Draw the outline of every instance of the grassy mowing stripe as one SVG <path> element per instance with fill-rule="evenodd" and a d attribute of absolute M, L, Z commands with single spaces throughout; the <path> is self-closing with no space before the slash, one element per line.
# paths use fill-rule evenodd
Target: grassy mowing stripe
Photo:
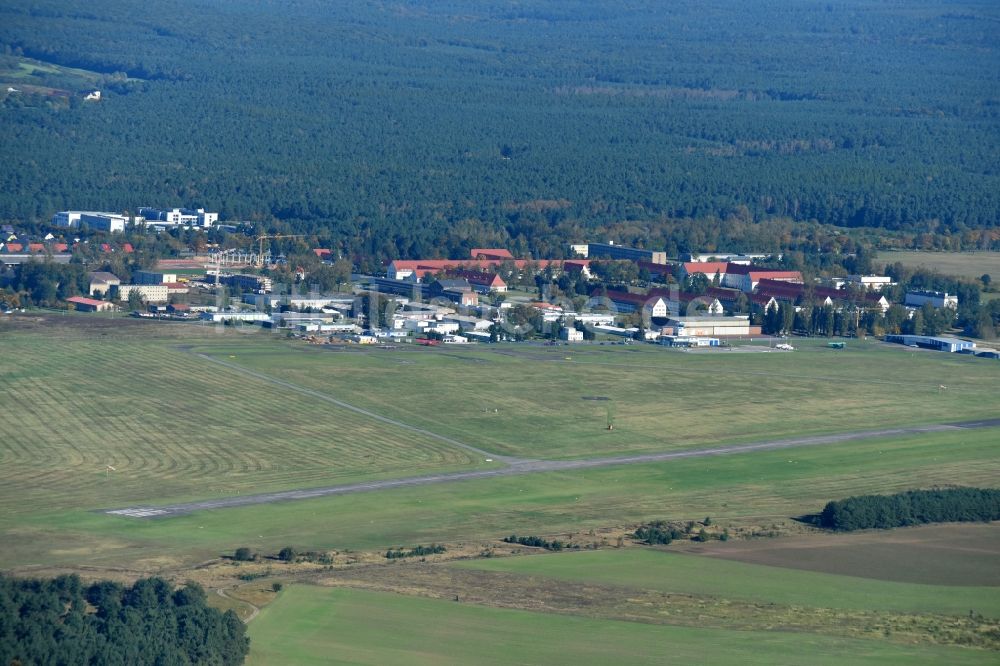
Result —
<path fill-rule="evenodd" d="M 288 544 L 303 548 L 384 549 L 389 546 L 448 541 L 483 543 L 511 534 L 554 534 L 572 532 L 585 541 L 588 529 L 659 519 L 684 520 L 711 517 L 722 526 L 731 521 L 748 521 L 764 527 L 821 507 L 829 499 L 868 492 L 951 484 L 988 485 L 1000 477 L 1000 466 L 994 433 L 984 430 L 848 443 L 843 446 L 767 452 L 707 460 L 681 460 L 668 463 L 503 478 L 343 496 L 281 504 L 203 512 L 162 521 L 134 521 L 78 511 L 67 514 L 35 512 L 29 520 L 0 522 L 0 558 L 9 563 L 66 561 L 60 552 L 67 543 L 90 543 L 94 550 L 85 559 L 101 559 L 109 543 L 130 543 L 140 550 L 196 561 L 228 551 L 244 542 L 275 551 Z M 9 531 L 30 526 L 40 547 L 20 552 L 15 538 L 4 539 L 4 523 Z"/>
<path fill-rule="evenodd" d="M 0 481 L 8 490 L 0 496 L 0 509 L 18 514 L 73 504 L 95 506 L 190 493 L 214 487 L 235 485 L 248 491 L 259 488 L 294 487 L 343 478 L 459 467 L 471 464 L 469 455 L 430 438 L 377 423 L 353 413 L 314 401 L 195 362 L 189 355 L 167 349 L 159 342 L 66 340 L 61 344 L 11 334 L 12 352 L 0 359 L 0 403 L 12 418 L 0 443 Z M 118 468 L 114 480 L 105 478 L 104 466 L 109 463 Z"/>

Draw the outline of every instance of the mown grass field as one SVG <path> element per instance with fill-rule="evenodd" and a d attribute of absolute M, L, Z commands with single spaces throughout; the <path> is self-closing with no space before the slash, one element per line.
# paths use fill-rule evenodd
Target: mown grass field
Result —
<path fill-rule="evenodd" d="M 983 274 L 990 274 L 996 281 L 1000 276 L 1000 252 L 979 251 L 967 252 L 934 252 L 912 251 L 888 251 L 879 253 L 878 260 L 887 264 L 899 262 L 908 267 L 921 268 L 937 271 L 943 274 L 978 280 Z"/>
<path fill-rule="evenodd" d="M 882 664 L 889 663 L 964 664 L 991 663 L 995 653 L 924 645 L 914 646 L 777 631 L 740 631 L 667 626 L 482 607 L 448 601 L 353 590 L 297 586 L 285 590 L 276 602 L 263 610 L 250 626 L 251 650 L 249 665 L 333 663 L 375 664 L 609 664 L 729 663 L 736 664 L 802 664 L 805 654 L 809 664 Z"/>
<path fill-rule="evenodd" d="M 583 583 L 604 583 L 665 592 L 713 596 L 730 599 L 797 606 L 851 610 L 880 610 L 905 613 L 936 613 L 961 616 L 972 610 L 990 617 L 1000 617 L 1000 595 L 995 587 L 947 586 L 892 582 L 728 561 L 694 555 L 646 549 L 627 549 L 567 553 L 529 557 L 486 559 L 460 563 L 455 566 L 486 571 L 506 572 Z M 902 549 L 896 556 L 906 556 Z"/>
<path fill-rule="evenodd" d="M 70 510 L 110 508 L 127 503 L 157 502 L 180 497 L 212 497 L 277 488 L 293 488 L 480 465 L 467 452 L 433 438 L 379 422 L 345 409 L 210 366 L 179 349 L 180 340 L 88 337 L 84 331 L 77 335 L 4 334 L 0 366 L 0 400 L 5 418 L 0 446 L 0 523 L 8 526 L 29 515 Z"/>
<path fill-rule="evenodd" d="M 265 345 L 241 350 L 235 362 L 499 453 L 528 457 L 559 458 L 670 450 L 732 442 L 991 417 L 999 412 L 1000 375 L 993 364 L 963 356 L 913 351 L 875 342 L 851 341 L 843 352 L 827 349 L 825 340 L 793 340 L 799 350 L 791 353 L 681 353 L 648 346 L 526 347 L 502 346 L 482 348 L 399 351 L 335 352 L 303 347 L 297 352 Z M 225 360 L 234 349 L 226 346 L 205 348 L 209 353 Z M 615 430 L 606 430 L 609 409 Z"/>
<path fill-rule="evenodd" d="M 1000 474 L 995 431 L 966 431 L 645 465 L 481 480 L 218 511 L 153 521 L 108 516 L 96 510 L 488 465 L 484 460 L 454 447 L 201 359 L 181 347 L 212 354 L 487 449 L 544 457 L 577 456 L 710 445 L 717 442 L 995 416 L 998 376 L 993 365 L 962 357 L 853 343 L 846 353 L 815 348 L 790 354 L 682 354 L 656 349 L 503 347 L 491 350 L 327 352 L 268 336 L 205 332 L 196 327 L 114 322 L 77 316 L 43 330 L 1 332 L 0 402 L 6 418 L 0 445 L 0 561 L 6 567 L 81 564 L 131 566 L 147 571 L 205 560 L 243 545 L 275 551 L 290 543 L 301 548 L 383 549 L 390 545 L 492 539 L 508 534 L 570 532 L 659 518 L 775 521 L 819 509 L 829 498 L 942 484 L 993 485 Z M 580 396 L 613 397 L 616 430 L 606 431 L 606 405 Z M 478 411 L 483 404 L 497 404 L 497 412 Z"/>
<path fill-rule="evenodd" d="M 855 494 L 952 484 L 992 486 L 1000 476 L 996 433 L 982 430 L 852 442 L 840 445 L 578 471 L 478 480 L 198 513 L 164 520 L 147 521 L 108 516 L 72 507 L 17 521 L 0 535 L 0 560 L 9 566 L 37 564 L 111 564 L 147 570 L 202 561 L 245 545 L 272 554 L 287 544 L 302 549 L 384 549 L 389 546 L 449 541 L 488 542 L 510 534 L 585 534 L 588 530 L 655 519 L 694 520 L 710 515 L 718 524 L 747 523 L 767 526 L 819 509 L 829 500 Z"/>

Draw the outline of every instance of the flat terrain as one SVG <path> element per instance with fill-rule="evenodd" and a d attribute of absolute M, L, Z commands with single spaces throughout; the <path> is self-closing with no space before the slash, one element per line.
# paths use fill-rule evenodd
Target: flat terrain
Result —
<path fill-rule="evenodd" d="M 1000 524 L 950 524 L 836 535 L 826 534 L 778 539 L 720 543 L 713 542 L 698 550 L 704 555 L 748 563 L 838 574 L 890 581 L 939 585 L 970 586 L 1000 586 Z"/>
<path fill-rule="evenodd" d="M 899 262 L 906 266 L 915 268 L 919 267 L 937 271 L 943 274 L 969 278 L 978 280 L 983 274 L 990 274 L 995 280 L 1000 278 L 1000 252 L 936 252 L 914 251 L 885 251 L 878 255 L 879 261 L 889 264 Z"/>
<path fill-rule="evenodd" d="M 711 447 L 661 453 L 550 461 L 504 458 L 506 466 L 494 469 L 433 474 L 296 490 L 249 494 L 230 497 L 154 506 L 145 505 L 112 509 L 104 513 L 145 519 L 162 518 L 199 511 L 260 505 L 322 497 L 471 480 L 559 471 L 566 471 L 646 464 L 667 461 L 751 453 L 814 446 L 842 445 L 846 442 L 884 437 L 984 429 L 1000 428 L 1000 418 L 960 423 L 864 431 Z M 465 449 L 469 445 L 459 444 Z"/>
<path fill-rule="evenodd" d="M 180 497 L 225 497 L 252 490 L 310 486 L 336 481 L 410 474 L 419 470 L 461 469 L 485 465 L 482 459 L 433 437 L 388 424 L 257 381 L 207 365 L 178 349 L 179 340 L 149 339 L 94 331 L 61 329 L 47 334 L 5 334 L 4 353 L 0 358 L 0 403 L 9 419 L 0 446 L 0 513 L 7 524 L 25 514 Z M 192 330 L 192 340 L 204 334 L 194 327 L 184 327 Z"/>
<path fill-rule="evenodd" d="M 88 564 L 154 571 L 197 563 L 246 545 L 272 554 L 289 543 L 301 548 L 384 550 L 387 546 L 449 541 L 488 543 L 511 533 L 584 534 L 593 529 L 654 519 L 693 520 L 710 515 L 721 524 L 770 526 L 792 523 L 789 517 L 820 510 L 827 500 L 874 491 L 884 492 L 949 484 L 991 486 L 1000 476 L 995 431 L 986 429 L 850 442 L 838 445 L 656 463 L 476 480 L 203 512 L 152 521 L 106 515 L 78 506 L 8 521 L 0 545 L 0 558 L 7 566 Z"/>
<path fill-rule="evenodd" d="M 205 577 L 215 603 L 252 618 L 253 663 L 308 663 L 333 659 L 366 663 L 606 663 L 613 654 L 634 663 L 663 663 L 664 656 L 716 663 L 798 663 L 805 649 L 816 662 L 985 663 L 1000 609 L 995 592 L 995 542 L 977 537 L 878 542 L 843 551 L 842 565 L 789 567 L 798 546 L 804 563 L 824 559 L 795 540 L 772 540 L 790 547 L 754 555 L 753 542 L 728 542 L 751 562 L 641 548 L 615 548 L 617 538 L 647 520 L 697 521 L 707 515 L 738 537 L 806 532 L 792 517 L 817 511 L 829 500 L 855 494 L 947 485 L 993 485 L 1000 476 L 996 427 L 959 428 L 940 424 L 995 419 L 998 379 L 991 363 L 855 341 L 843 354 L 806 340 L 795 353 L 689 354 L 651 348 L 506 346 L 441 350 L 324 348 L 239 330 L 69 315 L 0 321 L 0 405 L 7 416 L 0 447 L 0 568 L 22 574 L 67 571 L 126 579 L 155 572 L 177 581 Z M 385 564 L 385 549 L 446 542 L 451 556 L 517 552 L 497 541 L 511 532 L 563 537 L 584 549 L 555 556 L 488 558 L 461 563 L 407 561 Z M 335 554 L 337 566 L 285 565 L 271 559 L 245 566 L 220 558 L 242 545 L 266 556 L 286 546 Z M 109 508 L 183 504 L 194 512 L 146 521 L 105 513 Z M 896 562 L 926 584 L 841 575 L 868 557 L 873 578 Z M 308 499 L 211 510 L 236 498 L 291 490 Z M 731 447 L 794 439 L 800 446 L 733 451 Z M 353 486 L 369 491 L 317 496 L 317 488 Z M 430 475 L 451 482 L 408 486 L 399 480 Z M 274 579 L 290 584 L 272 604 Z M 868 429 L 883 433 L 857 438 L 842 433 Z M 942 574 L 951 562 L 969 579 Z"/>
<path fill-rule="evenodd" d="M 0 403 L 8 417 L 0 444 L 0 561 L 5 567 L 58 566 L 112 566 L 148 572 L 186 566 L 245 545 L 276 551 L 289 543 L 308 548 L 382 549 L 393 544 L 488 540 L 510 533 L 568 533 L 653 519 L 695 519 L 708 515 L 744 524 L 778 524 L 845 495 L 948 484 L 991 486 L 1000 475 L 995 429 L 931 432 L 782 450 L 587 468 L 554 469 L 529 475 L 471 479 L 435 486 L 405 487 L 144 521 L 99 513 L 108 509 L 234 498 L 260 493 L 502 468 L 452 441 L 494 451 L 584 465 L 596 457 L 669 454 L 728 444 L 995 416 L 999 376 L 978 359 L 903 350 L 878 344 L 852 343 L 844 354 L 804 341 L 805 350 L 782 354 L 688 354 L 650 348 L 501 346 L 487 349 L 330 351 L 239 331 L 81 316 L 51 317 L 5 325 L 0 372 Z M 606 431 L 608 402 L 614 404 L 615 431 Z"/>
<path fill-rule="evenodd" d="M 912 353 L 902 347 L 857 341 L 841 352 L 825 348 L 825 340 L 795 340 L 798 352 L 753 354 L 673 352 L 649 346 L 518 347 L 505 345 L 462 349 L 334 351 L 313 347 L 287 348 L 264 345 L 236 350 L 231 346 L 202 346 L 199 351 L 268 375 L 476 445 L 493 453 L 530 458 L 572 458 L 679 450 L 718 444 L 996 417 L 1000 376 L 992 365 L 977 359 L 944 354 Z M 615 430 L 606 430 L 610 411 Z"/>
<path fill-rule="evenodd" d="M 623 663 L 638 664 L 690 663 L 802 664 L 802 654 L 809 654 L 809 664 L 876 663 L 989 663 L 994 653 L 932 646 L 913 646 L 792 633 L 689 628 L 606 620 L 484 607 L 444 600 L 409 597 L 366 591 L 297 586 L 285 590 L 276 602 L 264 609 L 249 627 L 252 647 L 249 665 L 331 663 L 380 664 L 475 664 L 554 663 L 591 664 Z"/>
<path fill-rule="evenodd" d="M 1000 618 L 1000 595 L 996 588 L 981 585 L 958 586 L 934 585 L 880 581 L 852 576 L 794 570 L 779 566 L 768 566 L 654 549 L 611 549 L 588 552 L 560 553 L 556 555 L 486 559 L 464 562 L 454 566 L 487 571 L 512 573 L 567 581 L 612 584 L 671 593 L 707 595 L 735 600 L 843 610 L 879 610 L 899 613 L 961 615 L 972 609 L 989 617 Z M 712 543 L 713 550 L 722 550 L 730 544 Z M 786 539 L 769 539 L 766 543 L 779 544 Z M 1000 552 L 990 553 L 996 565 Z M 834 560 L 837 556 L 834 551 L 827 556 Z"/>

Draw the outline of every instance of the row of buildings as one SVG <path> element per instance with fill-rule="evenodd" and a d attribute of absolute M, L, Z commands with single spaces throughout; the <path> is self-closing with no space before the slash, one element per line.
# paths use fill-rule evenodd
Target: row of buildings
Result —
<path fill-rule="evenodd" d="M 218 220 L 218 213 L 207 212 L 202 208 L 194 209 L 182 208 L 162 209 L 150 207 L 140 207 L 136 216 L 123 213 L 73 210 L 56 212 L 51 221 L 54 226 L 65 228 L 85 228 L 112 233 L 124 232 L 128 224 L 132 223 L 139 226 L 168 228 L 177 227 L 206 228 L 212 227 Z"/>

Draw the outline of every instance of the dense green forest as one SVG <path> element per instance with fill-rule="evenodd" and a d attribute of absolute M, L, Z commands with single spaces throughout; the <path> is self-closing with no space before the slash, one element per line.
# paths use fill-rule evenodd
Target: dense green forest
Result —
<path fill-rule="evenodd" d="M 244 625 L 232 611 L 223 613 L 206 605 L 205 591 L 194 583 L 176 590 L 164 580 L 155 578 L 139 580 L 130 587 L 108 581 L 84 585 L 76 575 L 65 575 L 50 580 L 18 579 L 0 576 L 0 664 L 89 664 L 133 666 L 143 664 L 157 665 L 212 664 L 227 666 L 242 664 L 249 648 Z"/>
<path fill-rule="evenodd" d="M 838 501 L 829 502 L 820 515 L 820 524 L 831 529 L 843 531 L 876 528 L 882 529 L 927 523 L 981 521 L 991 521 L 1000 520 L 1000 489 L 956 488 L 952 489 L 908 491 L 891 495 L 875 495 L 857 496 Z"/>
<path fill-rule="evenodd" d="M 928 234 L 994 228 L 1000 224 L 1000 6 L 990 0 L 900 2 L 888 0 L 635 3 L 600 0 L 418 0 L 330 3 L 313 0 L 255 3 L 232 0 L 169 0 L 140 4 L 118 0 L 9 0 L 0 5 L 0 53 L 98 73 L 103 100 L 83 103 L 79 89 L 69 98 L 1 93 L 0 220 L 42 220 L 61 208 L 134 210 L 141 205 L 198 205 L 221 211 L 223 217 L 332 234 L 345 254 L 378 258 L 453 254 L 468 246 L 503 245 L 523 253 L 558 256 L 565 242 L 607 236 L 626 242 L 656 243 L 675 219 L 715 219 L 746 223 L 772 218 Z"/>

